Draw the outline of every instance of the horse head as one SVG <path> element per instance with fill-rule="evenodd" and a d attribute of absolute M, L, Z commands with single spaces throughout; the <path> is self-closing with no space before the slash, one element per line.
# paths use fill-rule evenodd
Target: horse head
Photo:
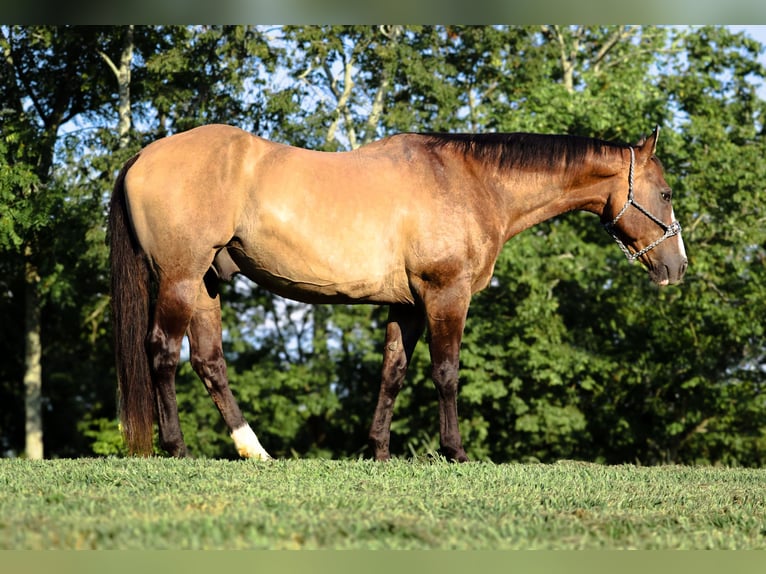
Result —
<path fill-rule="evenodd" d="M 610 197 L 602 218 L 605 228 L 617 242 L 630 261 L 639 260 L 647 269 L 652 280 L 662 286 L 681 282 L 688 262 L 679 224 L 675 217 L 672 205 L 672 190 L 665 180 L 662 165 L 655 155 L 659 126 L 651 135 L 629 148 L 630 158 L 627 191 L 627 199 L 623 199 L 626 187 L 618 185 Z"/>

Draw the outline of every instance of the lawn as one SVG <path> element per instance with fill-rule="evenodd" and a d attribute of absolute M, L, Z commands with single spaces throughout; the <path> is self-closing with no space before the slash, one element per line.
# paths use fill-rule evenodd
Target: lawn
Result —
<path fill-rule="evenodd" d="M 0 459 L 0 549 L 449 549 L 474 550 L 541 549 L 766 549 L 766 471 L 758 469 L 610 466 L 565 461 L 555 464 L 450 464 L 440 460 L 393 460 L 385 464 L 371 461 L 285 460 L 265 462 L 159 458 L 141 459 L 116 458 L 36 461 Z"/>

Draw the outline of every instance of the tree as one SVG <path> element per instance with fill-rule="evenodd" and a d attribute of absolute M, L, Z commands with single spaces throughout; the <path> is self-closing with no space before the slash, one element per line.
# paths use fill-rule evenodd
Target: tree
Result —
<path fill-rule="evenodd" d="M 687 461 L 719 461 L 731 464 L 762 465 L 764 460 L 763 338 L 765 237 L 763 202 L 766 148 L 766 104 L 756 93 L 755 85 L 766 78 L 766 71 L 756 58 L 765 48 L 741 34 L 734 34 L 721 27 L 704 27 L 681 34 L 678 41 L 686 57 L 672 60 L 661 82 L 680 118 L 674 152 L 669 158 L 668 171 L 677 175 L 674 184 L 683 198 L 679 204 L 679 215 L 687 219 L 687 237 L 693 247 L 690 264 L 696 269 L 685 286 L 685 296 L 671 307 L 667 319 L 676 328 L 665 336 L 669 361 L 676 365 L 677 384 L 665 394 L 669 401 L 660 412 L 667 411 L 672 421 L 667 427 L 666 458 Z"/>
<path fill-rule="evenodd" d="M 3 128 L 6 145 L 6 163 L 29 165 L 39 185 L 16 191 L 17 211 L 28 211 L 30 217 L 16 219 L 15 235 L 22 240 L 17 245 L 24 264 L 18 271 L 23 277 L 25 353 L 24 384 L 26 391 L 26 453 L 31 458 L 41 458 L 43 454 L 42 435 L 42 376 L 41 311 L 46 297 L 55 296 L 54 282 L 59 281 L 61 264 L 52 258 L 49 220 L 55 218 L 62 199 L 61 190 L 51 184 L 56 144 L 60 128 L 76 116 L 101 105 L 106 95 L 96 80 L 99 62 L 94 55 L 93 47 L 103 31 L 97 28 L 56 27 L 3 27 L 0 42 L 3 52 L 1 98 L 6 115 Z"/>
<path fill-rule="evenodd" d="M 3 317 L 13 319 L 6 325 L 23 324 L 24 320 L 23 311 L 14 294 L 19 288 L 11 270 L 22 265 L 21 252 L 24 244 L 23 235 L 26 229 L 38 225 L 27 203 L 23 199 L 24 195 L 37 186 L 38 180 L 29 165 L 7 162 L 7 146 L 5 138 L 0 138 L 0 245 L 2 253 L 7 254 L 0 263 L 0 291 Z M 12 386 L 4 384 L 0 387 L 0 395 L 3 404 L 12 408 L 4 410 L 0 426 L 3 430 L 1 447 L 3 452 L 11 450 L 18 439 L 23 439 L 23 433 L 19 433 L 9 432 L 13 428 L 11 412 L 24 413 L 24 402 L 17 400 L 17 394 Z M 11 351 L 5 354 L 10 358 L 21 358 L 23 347 L 20 338 L 16 337 L 11 329 L 3 329 L 2 340 L 2 348 Z M 0 381 L 21 381 L 23 376 L 22 362 L 17 359 L 1 363 Z"/>
<path fill-rule="evenodd" d="M 691 462 L 760 465 L 764 459 L 763 258 L 764 104 L 753 88 L 766 74 L 756 61 L 761 46 L 722 27 L 683 29 L 615 26 L 139 26 L 110 28 L 2 27 L 0 174 L 1 316 L 6 325 L 24 320 L 22 299 L 40 311 L 45 419 L 47 454 L 119 453 L 107 315 L 103 204 L 121 162 L 151 140 L 204 123 L 229 122 L 279 141 L 324 150 L 345 150 L 400 131 L 531 131 L 578 134 L 633 142 L 660 123 L 660 151 L 691 260 L 685 285 L 658 291 L 625 259 L 592 216 L 567 214 L 517 236 L 501 253 L 492 283 L 472 303 L 461 356 L 460 427 L 471 457 L 501 461 L 573 457 L 610 462 Z M 283 300 L 247 282 L 224 286 L 225 346 L 233 389 L 268 449 L 281 456 L 357 456 L 362 453 L 377 392 L 385 309 L 369 306 L 311 307 Z M 435 403 L 426 345 L 419 345 L 395 413 L 391 450 L 403 454 L 428 452 L 438 444 Z M 235 456 L 217 413 L 187 363 L 177 379 L 182 424 L 192 452 L 208 456 Z M 17 453 L 23 440 L 22 410 L 23 344 L 5 330 L 0 339 L 7 360 L 0 364 L 0 397 L 14 408 L 2 412 L 2 450 Z"/>
<path fill-rule="evenodd" d="M 130 92 L 132 62 L 135 45 L 134 40 L 134 25 L 129 25 L 125 27 L 123 44 L 117 65 L 105 51 L 99 51 L 99 54 L 114 74 L 118 85 L 118 134 L 119 140 L 118 149 L 126 149 L 130 143 L 130 132 L 132 125 L 132 116 Z"/>
<path fill-rule="evenodd" d="M 598 226 L 582 216 L 566 216 L 514 240 L 495 270 L 498 289 L 491 288 L 485 296 L 494 296 L 487 313 L 513 308 L 508 327 L 493 320 L 491 337 L 481 335 L 476 349 L 484 350 L 475 367 L 488 364 L 513 382 L 510 388 L 472 380 L 478 373 L 469 369 L 462 391 L 486 413 L 476 417 L 469 406 L 467 418 L 483 433 L 542 460 L 577 455 L 609 461 L 762 463 L 763 423 L 760 412 L 762 326 L 760 321 L 762 228 L 759 195 L 763 149 L 763 103 L 754 94 L 753 80 L 764 76 L 756 61 L 757 45 L 718 27 L 679 35 L 659 44 L 672 49 L 643 51 L 644 40 L 631 45 L 637 52 L 632 58 L 613 49 L 610 53 L 626 63 L 607 74 L 587 68 L 574 72 L 574 91 L 539 88 L 532 93 L 549 95 L 550 112 L 542 114 L 541 102 L 534 102 L 535 118 L 572 122 L 554 129 L 601 135 L 606 124 L 614 134 L 638 134 L 642 123 L 658 122 L 669 127 L 660 139 L 660 151 L 672 186 L 676 188 L 678 217 L 688 223 L 684 236 L 692 254 L 686 285 L 658 292 L 635 276 L 636 270 L 614 273 L 622 265 L 619 252 L 596 236 Z M 529 263 L 539 256 L 546 265 L 528 273 Z M 643 78 L 641 91 L 629 89 L 631 78 Z M 492 458 L 506 458 L 511 449 L 496 453 L 490 448 Z M 513 362 L 501 347 L 507 344 L 517 357 Z M 652 63 L 661 67 L 657 75 L 650 74 Z"/>

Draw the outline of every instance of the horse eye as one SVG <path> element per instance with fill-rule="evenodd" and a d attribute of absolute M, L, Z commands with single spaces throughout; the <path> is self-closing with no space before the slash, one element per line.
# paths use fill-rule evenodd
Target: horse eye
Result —
<path fill-rule="evenodd" d="M 670 191 L 664 191 L 660 193 L 662 198 L 664 202 L 670 202 L 671 200 L 672 195 Z"/>

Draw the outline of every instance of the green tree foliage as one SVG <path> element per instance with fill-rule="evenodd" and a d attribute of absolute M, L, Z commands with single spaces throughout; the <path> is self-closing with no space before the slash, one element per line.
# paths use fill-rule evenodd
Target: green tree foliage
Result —
<path fill-rule="evenodd" d="M 3 256 L 0 260 L 0 315 L 7 326 L 24 324 L 24 310 L 18 299 L 18 294 L 24 290 L 19 275 L 13 272 L 24 266 L 20 255 L 23 245 L 24 230 L 43 223 L 23 199 L 24 195 L 37 184 L 37 179 L 28 165 L 7 162 L 7 145 L 4 138 L 0 138 L 0 252 Z M 3 328 L 0 332 L 0 347 L 3 351 L 4 360 L 0 362 L 0 404 L 4 405 L 0 412 L 0 452 L 5 452 L 24 441 L 23 426 L 16 423 L 24 412 L 24 403 L 20 390 L 24 367 L 24 350 L 23 339 L 18 330 Z"/>
<path fill-rule="evenodd" d="M 667 390 L 671 421 L 665 426 L 672 458 L 715 460 L 734 463 L 763 464 L 764 450 L 763 347 L 764 285 L 764 183 L 766 175 L 766 103 L 756 95 L 755 82 L 762 83 L 766 72 L 755 58 L 764 48 L 750 40 L 715 27 L 706 27 L 683 36 L 682 40 L 687 58 L 674 62 L 662 84 L 680 117 L 673 154 L 668 157 L 668 171 L 674 174 L 674 184 L 680 195 L 678 214 L 686 220 L 694 272 L 684 289 L 684 296 L 667 311 L 676 328 L 675 337 L 666 337 L 669 357 L 678 357 L 673 377 L 675 385 Z"/>
<path fill-rule="evenodd" d="M 0 28 L 0 48 L 4 56 L 0 68 L 0 113 L 2 117 L 2 166 L 24 177 L 2 182 L 3 247 L 7 249 L 3 262 L 9 287 L 6 297 L 10 300 L 7 335 L 9 346 L 17 352 L 2 352 L 21 367 L 22 373 L 15 369 L 0 384 L 14 406 L 26 396 L 27 420 L 34 420 L 33 433 L 50 428 L 49 453 L 80 453 L 85 446 L 72 423 L 89 412 L 99 388 L 98 379 L 107 380 L 90 360 L 99 349 L 79 338 L 81 313 L 91 296 L 103 297 L 103 284 L 93 285 L 86 244 L 87 229 L 104 227 L 99 197 L 85 197 L 55 179 L 54 168 L 61 127 L 78 116 L 97 111 L 112 95 L 97 79 L 101 63 L 94 48 L 109 43 L 102 27 L 12 27 Z M 3 417 L 4 450 L 23 452 L 25 415 L 23 407 Z M 69 345 L 55 345 L 56 340 L 67 340 Z"/>
<path fill-rule="evenodd" d="M 19 84 L 3 83 L 0 189 L 1 309 L 5 323 L 19 320 L 20 267 L 29 229 L 63 239 L 40 252 L 40 273 L 51 292 L 42 321 L 50 331 L 44 359 L 49 421 L 68 442 L 51 453 L 121 453 L 114 418 L 114 391 L 106 316 L 103 204 L 116 170 L 127 155 L 157 137 L 209 122 L 232 123 L 279 141 L 325 150 L 351 149 L 371 140 L 400 131 L 530 131 L 577 134 L 634 142 L 658 124 L 662 126 L 658 153 L 665 166 L 691 262 L 684 285 L 660 289 L 651 285 L 638 266 L 630 266 L 593 216 L 575 212 L 537 226 L 513 239 L 501 254 L 491 285 L 473 301 L 463 342 L 460 399 L 461 430 L 470 456 L 495 460 L 552 460 L 567 457 L 610 462 L 764 464 L 766 409 L 763 399 L 764 229 L 763 197 L 766 104 L 755 91 L 766 75 L 757 59 L 763 46 L 721 27 L 678 29 L 649 26 L 345 26 L 233 27 L 135 26 L 131 94 L 134 123 L 129 148 L 117 152 L 116 86 L 98 52 L 116 60 L 124 38 L 123 28 L 12 28 L 18 47 L 30 50 L 40 69 L 38 87 L 47 110 L 68 91 L 53 76 L 68 73 L 71 105 L 59 120 L 76 120 L 77 131 L 48 133 L 52 170 L 38 171 L 41 152 L 26 152 L 41 136 L 28 101 L 13 93 Z M 235 394 L 266 448 L 277 455 L 356 457 L 365 452 L 367 430 L 377 394 L 385 309 L 368 306 L 312 307 L 280 299 L 241 279 L 224 288 L 225 347 Z M 394 414 L 392 452 L 404 455 L 427 452 L 437 446 L 437 410 L 426 345 L 420 344 Z M 191 451 L 204 456 L 235 456 L 218 414 L 187 363 L 179 371 L 178 389 L 182 423 Z M 17 430 L 19 395 L 14 389 L 24 363 L 18 340 L 3 332 L 2 398 L 3 449 L 19 450 Z M 72 67 L 34 42 L 54 38 L 79 38 L 82 49 L 71 48 Z M 18 189 L 39 194 L 40 181 L 49 181 L 44 202 L 28 202 Z"/>

